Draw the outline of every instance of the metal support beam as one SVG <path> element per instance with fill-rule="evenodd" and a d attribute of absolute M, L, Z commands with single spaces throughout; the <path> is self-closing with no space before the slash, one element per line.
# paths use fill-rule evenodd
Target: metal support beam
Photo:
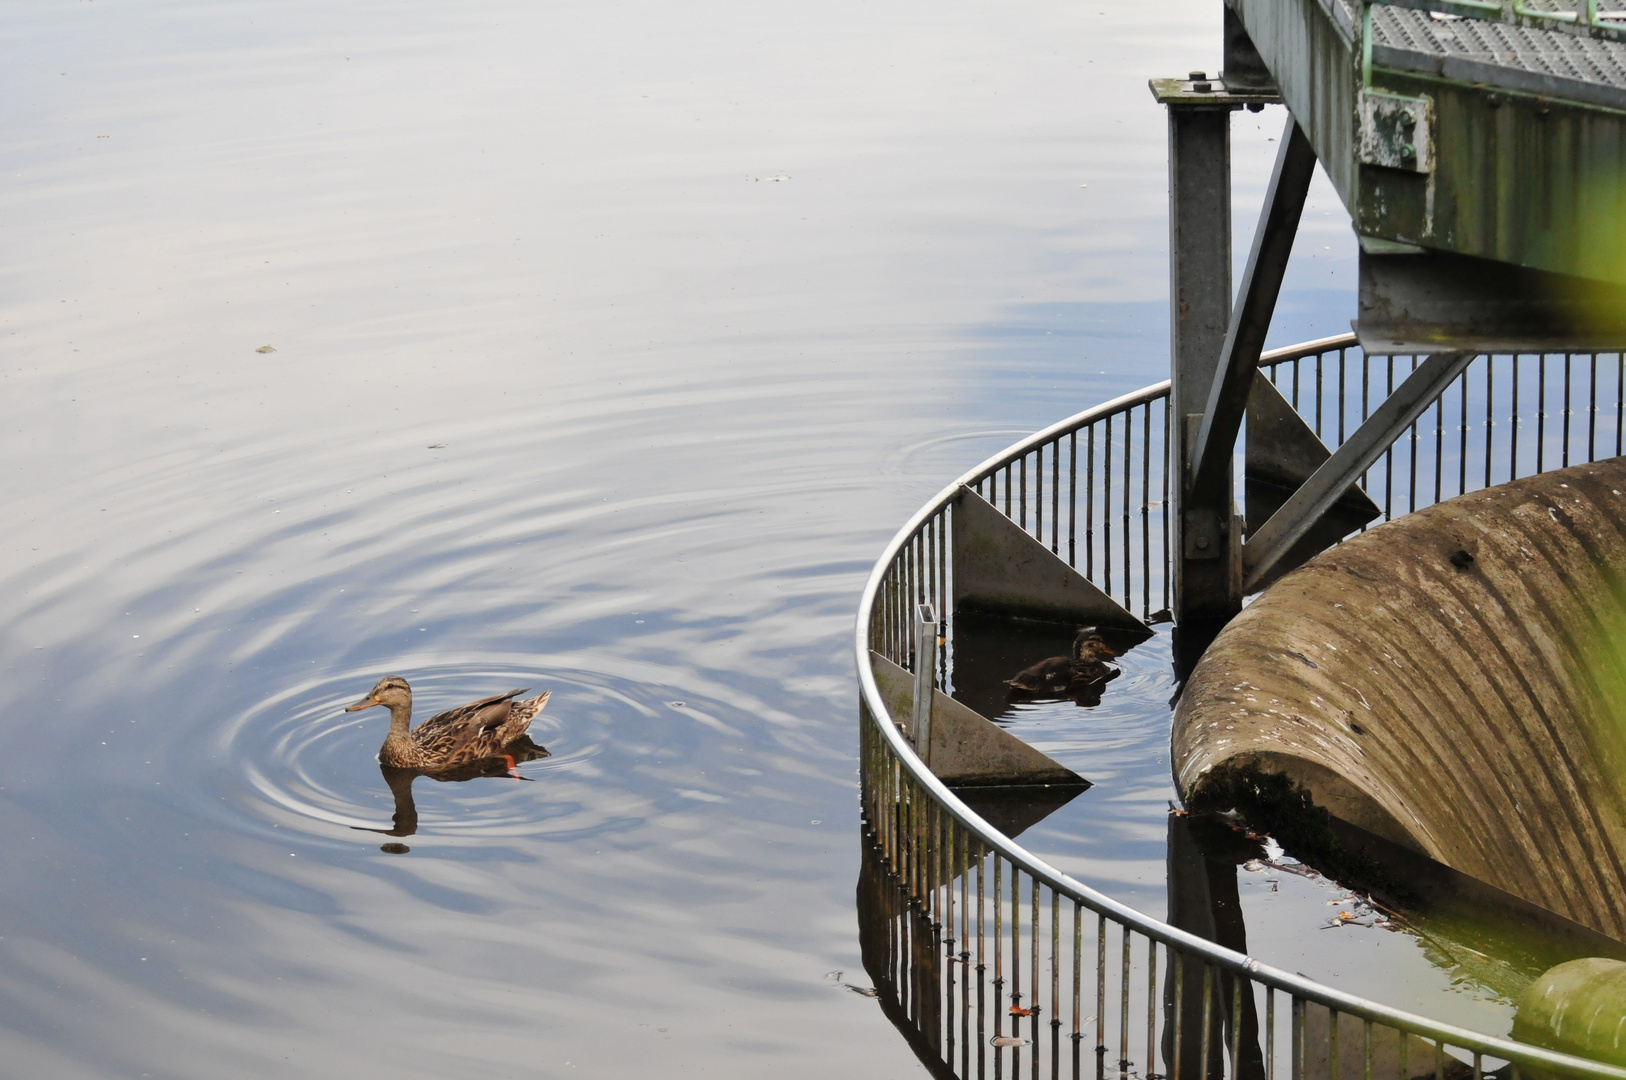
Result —
<path fill-rule="evenodd" d="M 1468 365 L 1475 353 L 1457 352 L 1433 354 L 1417 367 L 1373 413 L 1283 505 L 1268 521 L 1255 531 L 1252 539 L 1243 549 L 1245 591 L 1251 591 L 1271 573 L 1272 569 L 1406 429 Z"/>
<path fill-rule="evenodd" d="M 1192 451 L 1188 502 L 1193 508 L 1229 505 L 1229 482 L 1233 470 L 1232 457 L 1255 374 L 1288 263 L 1317 158 L 1297 121 L 1290 116 L 1282 136 L 1276 163 L 1250 253 L 1237 304 L 1231 314 L 1227 332 L 1203 408 L 1203 418 Z"/>
<path fill-rule="evenodd" d="M 1231 299 L 1231 220 L 1229 116 L 1235 106 L 1167 102 L 1169 127 L 1171 392 L 1170 397 L 1171 458 L 1184 464 L 1189 433 L 1182 418 L 1202 411 L 1229 320 Z M 1198 558 L 1183 558 L 1188 546 L 1182 511 L 1185 494 L 1177 481 L 1172 490 L 1174 616 L 1180 621 L 1191 617 L 1228 618 L 1240 609 L 1229 551 L 1216 546 Z"/>

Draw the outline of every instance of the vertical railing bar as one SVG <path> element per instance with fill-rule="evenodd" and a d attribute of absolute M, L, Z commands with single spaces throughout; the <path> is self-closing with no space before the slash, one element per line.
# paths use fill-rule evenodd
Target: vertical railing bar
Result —
<path fill-rule="evenodd" d="M 1522 426 L 1522 420 L 1519 409 L 1520 369 L 1520 353 L 1514 352 L 1511 359 L 1512 374 L 1511 379 L 1510 430 L 1510 481 L 1518 478 L 1518 439 L 1519 431 Z"/>
<path fill-rule="evenodd" d="M 1086 485 L 1085 508 L 1085 577 L 1093 580 L 1094 544 L 1094 483 L 1095 435 L 1096 425 L 1092 423 L 1088 428 L 1086 442 L 1086 462 L 1085 479 Z"/>
<path fill-rule="evenodd" d="M 1106 943 L 1106 916 L 1101 912 L 1098 916 L 1098 928 L 1096 948 L 1097 968 L 1096 1033 L 1096 1050 L 1098 1061 L 1106 1049 L 1104 1041 L 1106 971 L 1105 947 Z"/>
<path fill-rule="evenodd" d="M 1626 433 L 1626 352 L 1617 353 L 1617 395 L 1616 424 L 1616 456 L 1621 456 L 1623 452 L 1623 433 Z"/>
<path fill-rule="evenodd" d="M 1391 500 L 1393 471 L 1393 445 L 1392 442 L 1384 454 L 1385 464 L 1384 519 L 1392 521 L 1392 504 Z M 1393 391 L 1394 359 L 1393 355 L 1386 356 L 1387 364 L 1387 394 L 1392 395 Z"/>
<path fill-rule="evenodd" d="M 1345 426 L 1346 394 L 1346 349 L 1339 348 L 1337 412 L 1338 410 L 1338 445 L 1342 445 L 1346 438 Z"/>
<path fill-rule="evenodd" d="M 1073 1080 L 1079 1080 L 1080 1064 L 1080 1046 L 1083 1036 L 1081 1024 L 1082 976 L 1082 901 L 1074 897 L 1073 949 L 1073 961 L 1072 1030 L 1071 1034 L 1072 1048 Z"/>
<path fill-rule="evenodd" d="M 1131 591 L 1131 499 L 1133 444 L 1133 409 L 1124 413 L 1124 430 L 1125 444 L 1123 456 L 1122 531 L 1124 607 L 1132 610 Z"/>
<path fill-rule="evenodd" d="M 1103 489 L 1102 512 L 1103 550 L 1103 580 L 1102 589 L 1110 596 L 1112 592 L 1112 537 L 1111 528 L 1112 506 L 1112 425 L 1113 416 L 1109 414 L 1102 420 L 1105 426 L 1103 444 Z"/>
<path fill-rule="evenodd" d="M 1468 381 L 1470 368 L 1465 368 L 1458 380 L 1461 397 L 1460 404 L 1459 431 L 1459 495 L 1466 492 L 1466 484 L 1468 453 Z"/>
<path fill-rule="evenodd" d="M 1202 1015 L 1200 1030 L 1198 1075 L 1204 1080 L 1218 1080 L 1210 1077 L 1209 1064 L 1212 1027 L 1214 969 L 1210 963 L 1203 961 Z"/>
<path fill-rule="evenodd" d="M 1142 537 L 1142 567 L 1143 595 L 1142 616 L 1147 617 L 1150 613 L 1151 555 L 1149 520 L 1150 486 L 1150 463 L 1152 451 L 1151 430 L 1152 403 L 1148 401 L 1144 407 L 1142 453 L 1142 486 L 1141 509 Z"/>
<path fill-rule="evenodd" d="M 1572 413 L 1571 390 L 1572 375 L 1571 368 L 1571 354 L 1567 352 L 1564 355 L 1564 388 L 1562 434 L 1562 450 L 1561 467 L 1568 467 L 1570 460 L 1571 419 Z"/>
<path fill-rule="evenodd" d="M 1544 471 L 1546 411 L 1545 405 L 1546 393 L 1546 374 L 1547 354 L 1543 353 L 1538 356 L 1538 393 L 1537 416 L 1536 465 L 1535 473 L 1539 475 Z"/>
<path fill-rule="evenodd" d="M 1068 539 L 1068 565 L 1076 568 L 1077 512 L 1077 429 L 1069 433 L 1069 458 Z"/>
<path fill-rule="evenodd" d="M 1131 988 L 1131 958 L 1132 932 L 1126 924 L 1122 929 L 1122 960 L 1120 1006 L 1119 1059 L 1118 1063 L 1120 1075 L 1126 1075 L 1129 1068 Z"/>
<path fill-rule="evenodd" d="M 1010 920 L 1011 934 L 1011 959 L 1010 1002 L 1011 1006 L 1020 1007 L 1022 999 L 1021 958 L 1021 919 L 1022 909 L 1020 888 L 1021 870 L 1013 861 L 1011 868 L 1010 890 L 1011 916 Z M 1020 1025 L 1018 1020 L 1013 1017 L 1012 1026 L 1012 1035 L 1018 1034 Z"/>
<path fill-rule="evenodd" d="M 1050 1023 L 1052 1036 L 1051 1045 L 1051 1080 L 1058 1080 L 1060 1061 L 1060 1031 L 1062 1024 L 1060 1006 L 1060 957 L 1059 940 L 1061 931 L 1060 926 L 1061 895 L 1051 889 L 1051 945 L 1050 966 L 1051 980 Z"/>
<path fill-rule="evenodd" d="M 1160 504 L 1162 563 L 1163 571 L 1162 610 L 1170 610 L 1170 602 L 1169 511 L 1169 459 L 1171 444 L 1169 421 L 1170 411 L 1168 400 L 1165 396 L 1162 407 L 1163 417 L 1163 437 L 1161 450 L 1162 470 L 1162 480 Z"/>
<path fill-rule="evenodd" d="M 1059 522 L 1061 470 L 1060 459 L 1060 444 L 1059 440 L 1051 444 L 1052 473 L 1051 496 L 1051 550 L 1053 554 L 1059 554 Z"/>
<path fill-rule="evenodd" d="M 1234 973 L 1227 973 L 1231 988 L 1231 1040 L 1229 1051 L 1232 1080 L 1240 1080 L 1241 1074 L 1240 1066 L 1241 1044 L 1242 1010 L 1243 993 L 1251 993 L 1251 986 L 1247 981 Z"/>
<path fill-rule="evenodd" d="M 1329 1008 L 1328 1055 L 1329 1070 L 1328 1075 L 1329 1080 L 1339 1080 L 1339 1013 L 1334 1009 Z"/>
<path fill-rule="evenodd" d="M 1418 421 L 1414 420 L 1410 427 L 1409 443 L 1410 453 L 1409 502 L 1409 510 L 1416 510 L 1417 490 Z M 1415 354 L 1412 358 L 1412 369 L 1415 373 L 1417 365 L 1417 359 Z"/>
<path fill-rule="evenodd" d="M 1493 406 L 1494 400 L 1494 375 L 1495 355 L 1486 353 L 1486 401 L 1485 410 L 1486 414 L 1484 487 L 1492 487 L 1492 436 L 1494 428 Z"/>
<path fill-rule="evenodd" d="M 1316 436 L 1324 442 L 1323 429 L 1323 368 L 1324 354 L 1316 354 L 1314 358 L 1315 362 L 1315 422 L 1314 426 Z"/>
<path fill-rule="evenodd" d="M 1372 1073 L 1372 1037 L 1373 1021 L 1369 1019 L 1364 1019 L 1363 1024 L 1363 1080 L 1373 1080 Z"/>
<path fill-rule="evenodd" d="M 1597 401 L 1597 353 L 1590 353 L 1590 384 L 1588 430 L 1588 462 L 1596 461 L 1595 441 L 1596 431 Z"/>
<path fill-rule="evenodd" d="M 1172 1040 L 1173 1050 L 1170 1077 L 1174 1080 L 1183 1080 L 1185 1074 L 1182 1069 L 1184 1034 L 1183 1030 L 1184 1012 L 1185 954 L 1171 946 L 1168 953 L 1173 974 L 1174 1000 L 1172 1026 Z"/>
<path fill-rule="evenodd" d="M 1147 1032 L 1147 1048 L 1143 1077 L 1148 1080 L 1154 1075 L 1156 1058 L 1157 1006 L 1157 940 L 1147 937 L 1148 949 Z"/>
<path fill-rule="evenodd" d="M 1275 991 L 1273 987 L 1266 986 L 1265 991 L 1265 1033 L 1264 1080 L 1274 1080 L 1274 1063 L 1276 1055 L 1275 1010 Z M 1403 1072 L 1399 1080 L 1411 1080 Z"/>
<path fill-rule="evenodd" d="M 1018 515 L 1018 523 L 1022 528 L 1027 529 L 1028 507 L 1028 497 L 1027 470 L 1028 455 L 1024 454 L 1017 460 L 1019 490 L 1017 499 Z"/>

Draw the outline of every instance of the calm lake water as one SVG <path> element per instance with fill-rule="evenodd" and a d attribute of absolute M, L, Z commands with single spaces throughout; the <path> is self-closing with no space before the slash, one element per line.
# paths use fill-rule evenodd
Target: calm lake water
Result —
<path fill-rule="evenodd" d="M 932 491 L 987 453 L 1084 406 L 1163 377 L 1166 333 L 1165 127 L 1144 80 L 1218 64 L 1220 6 L 1211 0 L 1127 5 L 474 3 L 99 1 L 11 10 L 0 87 L 3 260 L 0 595 L 0 1021 L 10 1075 L 41 1077 L 491 1077 L 676 1075 L 896 1077 L 922 1070 L 875 1004 L 823 976 L 858 964 L 856 714 L 849 636 L 859 587 L 886 538 Z M 1113 691 L 1148 686 L 1095 734 L 1035 735 L 1100 785 L 1024 840 L 1161 915 L 1167 765 L 1143 754 L 1166 737 L 1167 668 L 1153 645 Z M 509 779 L 415 785 L 419 827 L 402 855 L 381 850 L 395 805 L 374 758 L 387 717 L 339 712 L 389 672 L 413 681 L 420 714 L 514 686 L 554 691 L 532 734 L 554 753 Z M 1318 181 L 1275 332 L 1277 344 L 1341 331 L 1353 312 L 1353 241 L 1330 187 Z M 1282 115 L 1236 117 L 1238 256 L 1244 255 Z M 1302 950 L 1325 968 L 1340 955 L 1304 923 Z"/>

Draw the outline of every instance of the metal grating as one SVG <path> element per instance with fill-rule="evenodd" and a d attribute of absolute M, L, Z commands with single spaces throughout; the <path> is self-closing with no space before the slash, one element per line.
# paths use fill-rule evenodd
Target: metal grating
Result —
<path fill-rule="evenodd" d="M 1524 28 L 1486 20 L 1462 18 L 1377 4 L 1372 10 L 1374 63 L 1378 66 L 1618 108 L 1626 108 L 1626 43 L 1598 40 L 1567 33 Z"/>

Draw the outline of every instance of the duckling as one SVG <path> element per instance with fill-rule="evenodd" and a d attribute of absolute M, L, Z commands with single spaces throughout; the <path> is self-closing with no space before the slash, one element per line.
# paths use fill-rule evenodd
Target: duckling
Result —
<path fill-rule="evenodd" d="M 1118 655 L 1105 641 L 1095 627 L 1086 627 L 1079 630 L 1071 649 L 1071 656 L 1048 658 L 1020 672 L 1005 683 L 1015 690 L 1038 697 L 1073 697 L 1082 688 L 1107 681 L 1118 674 L 1117 669 L 1105 661 Z"/>
<path fill-rule="evenodd" d="M 378 756 L 383 765 L 425 773 L 440 772 L 484 758 L 505 758 L 510 769 L 514 768 L 514 756 L 505 749 L 521 737 L 545 706 L 552 691 L 528 700 L 515 700 L 530 688 L 517 689 L 441 712 L 412 730 L 411 725 L 412 698 L 409 683 L 398 675 L 381 678 L 367 697 L 344 709 L 349 713 L 380 705 L 390 709 L 391 727 Z"/>

